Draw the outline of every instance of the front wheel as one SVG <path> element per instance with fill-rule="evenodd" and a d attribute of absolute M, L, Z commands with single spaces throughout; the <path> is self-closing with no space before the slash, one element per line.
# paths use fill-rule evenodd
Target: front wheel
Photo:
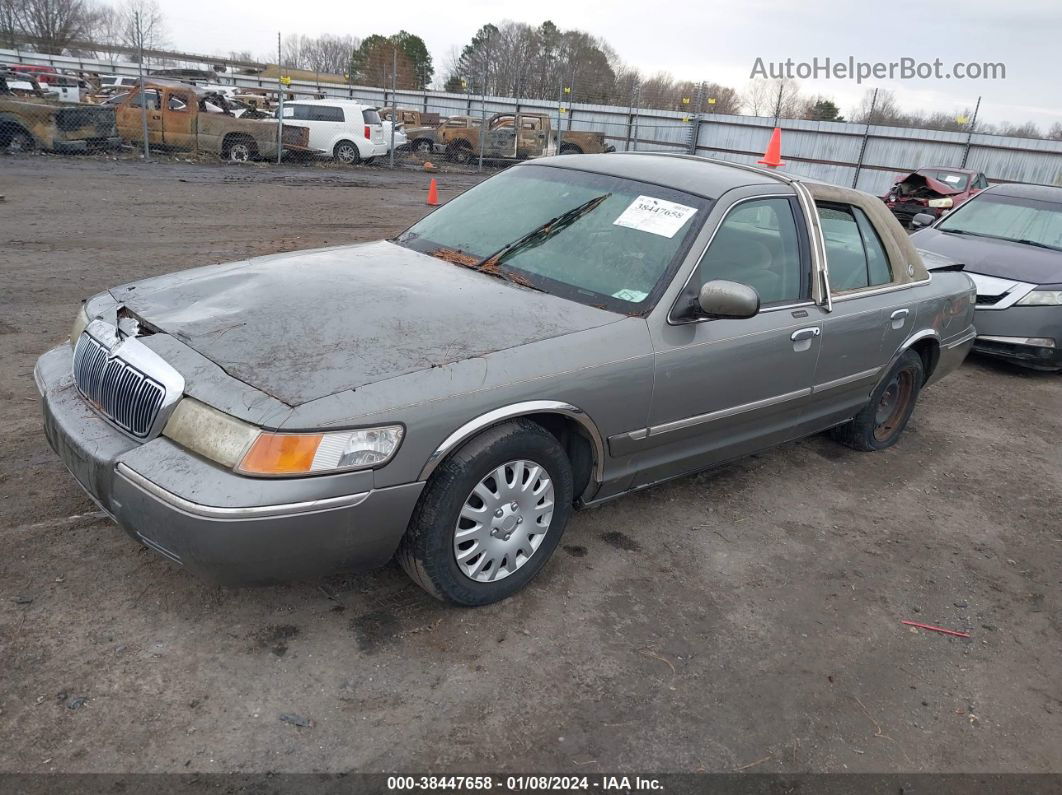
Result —
<path fill-rule="evenodd" d="M 860 451 L 873 451 L 885 449 L 896 443 L 906 426 L 912 414 L 924 380 L 924 365 L 917 351 L 907 350 L 900 357 L 872 394 L 868 403 L 854 419 L 832 430 L 833 437 L 844 445 Z"/>
<path fill-rule="evenodd" d="M 571 462 L 554 435 L 530 420 L 518 420 L 493 427 L 463 446 L 440 466 L 426 484 L 398 551 L 398 560 L 412 580 L 438 599 L 465 606 L 481 606 L 507 598 L 521 589 L 542 569 L 560 541 L 573 507 Z"/>
<path fill-rule="evenodd" d="M 7 151 L 14 153 L 22 153 L 31 152 L 36 149 L 36 141 L 30 134 L 20 129 L 16 129 L 11 132 L 7 145 Z"/>

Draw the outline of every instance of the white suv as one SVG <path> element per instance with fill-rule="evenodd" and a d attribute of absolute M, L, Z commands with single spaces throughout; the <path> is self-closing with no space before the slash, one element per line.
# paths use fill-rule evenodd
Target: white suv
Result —
<path fill-rule="evenodd" d="M 378 156 L 387 155 L 388 144 L 378 112 L 373 107 L 347 100 L 297 100 L 283 103 L 283 118 L 288 121 L 292 121 L 309 129 L 309 146 L 322 153 L 330 155 L 338 162 L 344 164 L 368 163 Z"/>

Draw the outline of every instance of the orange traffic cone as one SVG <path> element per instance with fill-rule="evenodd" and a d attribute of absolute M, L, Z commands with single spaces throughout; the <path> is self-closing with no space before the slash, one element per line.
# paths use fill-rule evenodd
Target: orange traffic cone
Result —
<path fill-rule="evenodd" d="M 438 196 L 437 183 L 436 178 L 431 178 L 428 191 L 427 202 L 427 206 L 437 206 L 440 204 Z"/>
<path fill-rule="evenodd" d="M 758 164 L 762 164 L 774 168 L 786 165 L 781 159 L 781 135 L 780 128 L 774 127 L 769 144 L 763 158 L 757 161 Z"/>

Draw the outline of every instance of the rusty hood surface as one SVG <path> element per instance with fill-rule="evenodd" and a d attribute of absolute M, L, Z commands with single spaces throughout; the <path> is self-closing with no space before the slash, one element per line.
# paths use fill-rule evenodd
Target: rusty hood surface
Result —
<path fill-rule="evenodd" d="M 615 322 L 624 316 L 536 291 L 383 241 L 374 243 L 276 255 L 152 278 L 113 289 L 113 297 L 149 325 L 180 340 L 239 380 L 292 406 L 389 378 Z"/>

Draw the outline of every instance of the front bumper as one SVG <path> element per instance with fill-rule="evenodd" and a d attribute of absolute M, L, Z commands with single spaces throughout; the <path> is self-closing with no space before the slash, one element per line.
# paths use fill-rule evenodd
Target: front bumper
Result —
<path fill-rule="evenodd" d="M 978 353 L 1008 360 L 1017 364 L 1039 370 L 1062 370 L 1062 306 L 1021 306 L 1015 305 L 1004 309 L 977 309 L 974 322 L 978 332 L 973 348 Z M 1027 343 L 1031 339 L 1050 339 L 1054 341 L 1054 346 Z"/>
<path fill-rule="evenodd" d="M 131 536 L 207 580 L 224 585 L 264 584 L 315 576 L 342 570 L 360 570 L 382 565 L 393 556 L 424 484 L 416 483 L 339 495 L 314 494 L 314 489 L 325 487 L 319 477 L 272 484 L 285 501 L 268 502 L 269 483 L 244 477 L 208 463 L 161 437 L 145 443 L 132 440 L 94 412 L 79 394 L 72 380 L 70 345 L 63 345 L 41 356 L 33 375 L 42 394 L 45 430 L 49 443 L 87 494 Z M 195 499 L 196 480 L 210 479 L 211 505 Z M 143 473 L 143 461 L 154 454 L 166 461 L 150 478 Z M 291 500 L 292 488 L 302 485 L 302 498 Z M 160 481 L 165 477 L 181 483 L 181 489 Z"/>

